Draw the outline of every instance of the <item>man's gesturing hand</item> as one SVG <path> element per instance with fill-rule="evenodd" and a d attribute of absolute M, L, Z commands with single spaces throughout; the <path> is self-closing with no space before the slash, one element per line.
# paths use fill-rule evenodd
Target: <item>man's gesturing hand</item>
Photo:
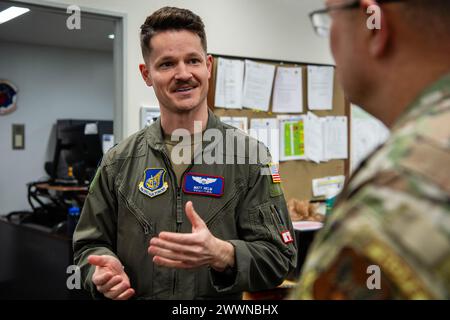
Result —
<path fill-rule="evenodd" d="M 90 255 L 88 258 L 88 262 L 92 265 L 96 266 L 95 271 L 92 277 L 92 281 L 96 286 L 97 290 L 109 299 L 120 300 L 126 300 L 133 296 L 136 292 L 130 286 L 130 282 L 128 276 L 124 271 L 121 262 L 115 257 L 107 255 Z"/>
<path fill-rule="evenodd" d="M 158 237 L 155 237 L 150 240 L 150 245 L 148 251 L 153 257 L 154 263 L 162 266 L 187 269 L 188 268 L 194 268 L 209 265 L 218 272 L 222 271 L 228 266 L 234 266 L 235 258 L 234 248 L 232 244 L 214 237 L 209 230 L 204 222 L 196 212 L 191 201 L 186 203 L 185 211 L 188 218 L 192 225 L 192 233 L 184 233 L 161 232 Z"/>

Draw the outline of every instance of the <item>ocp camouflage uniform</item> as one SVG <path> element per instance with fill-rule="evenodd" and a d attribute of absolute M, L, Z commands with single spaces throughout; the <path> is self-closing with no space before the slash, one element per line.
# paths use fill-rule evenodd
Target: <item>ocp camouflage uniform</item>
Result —
<path fill-rule="evenodd" d="M 355 174 L 342 194 L 332 214 L 327 220 L 324 227 L 318 234 L 311 248 L 302 272 L 299 285 L 290 296 L 294 299 L 450 299 L 450 84 L 450 73 L 426 90 L 407 110 L 393 128 L 390 139 L 365 162 Z"/>

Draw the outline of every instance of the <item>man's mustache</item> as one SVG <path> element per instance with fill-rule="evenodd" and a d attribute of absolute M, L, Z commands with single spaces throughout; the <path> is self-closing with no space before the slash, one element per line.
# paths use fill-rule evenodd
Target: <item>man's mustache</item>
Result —
<path fill-rule="evenodd" d="M 179 90 L 177 89 L 188 87 L 192 87 L 194 88 L 198 86 L 198 82 L 194 80 L 186 81 L 180 81 L 178 80 L 173 86 L 171 89 L 174 91 L 175 90 Z"/>

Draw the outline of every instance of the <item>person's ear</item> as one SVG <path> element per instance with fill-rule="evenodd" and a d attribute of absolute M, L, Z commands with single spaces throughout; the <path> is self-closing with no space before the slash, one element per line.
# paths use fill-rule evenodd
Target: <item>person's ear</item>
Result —
<path fill-rule="evenodd" d="M 210 79 L 212 73 L 212 69 L 214 60 L 212 56 L 211 55 L 207 55 L 206 59 L 206 63 L 208 71 L 208 79 Z"/>
<path fill-rule="evenodd" d="M 152 82 L 151 77 L 149 70 L 146 65 L 147 64 L 139 64 L 139 69 L 141 73 L 142 77 L 147 85 L 147 86 L 151 87 L 152 86 Z"/>
<path fill-rule="evenodd" d="M 362 0 L 361 3 L 362 9 L 366 12 L 367 16 L 366 27 L 368 31 L 368 53 L 373 57 L 378 58 L 384 55 L 387 51 L 389 42 L 390 34 L 390 29 L 386 17 L 386 13 L 381 6 L 379 6 L 376 0 Z"/>

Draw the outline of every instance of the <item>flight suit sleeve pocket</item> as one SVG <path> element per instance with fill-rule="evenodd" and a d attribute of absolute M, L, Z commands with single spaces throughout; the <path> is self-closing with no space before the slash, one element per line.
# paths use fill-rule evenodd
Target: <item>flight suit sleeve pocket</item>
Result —
<path fill-rule="evenodd" d="M 272 243 L 285 254 L 292 255 L 293 253 L 290 247 L 290 244 L 283 241 L 282 233 L 288 230 L 283 224 L 283 223 L 277 215 L 276 210 L 272 204 L 268 202 L 250 210 L 249 214 L 253 232 L 254 232 L 256 237 L 262 240 L 261 238 Z"/>

